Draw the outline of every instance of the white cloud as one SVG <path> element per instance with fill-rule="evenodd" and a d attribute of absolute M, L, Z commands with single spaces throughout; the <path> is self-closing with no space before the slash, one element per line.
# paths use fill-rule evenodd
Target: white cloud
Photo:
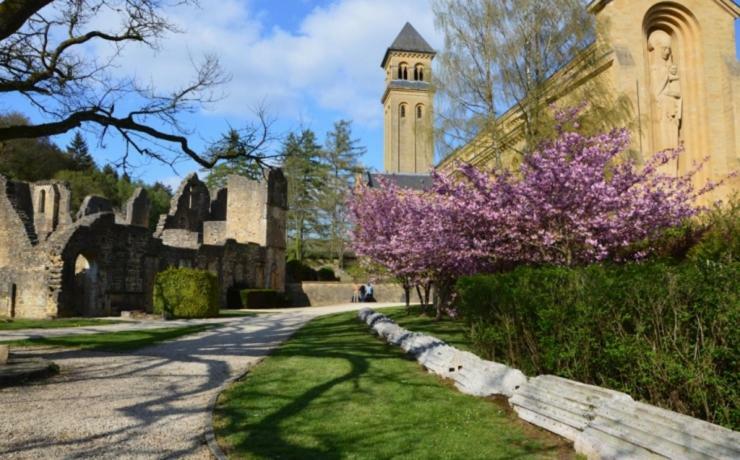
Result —
<path fill-rule="evenodd" d="M 228 96 L 210 108 L 214 115 L 247 118 L 250 109 L 265 100 L 272 115 L 297 119 L 306 116 L 306 106 L 335 111 L 368 126 L 376 126 L 381 123 L 382 114 L 379 100 L 383 86 L 383 74 L 378 65 L 385 51 L 406 21 L 410 21 L 434 47 L 440 48 L 442 40 L 433 28 L 433 16 L 428 0 L 340 0 L 326 7 L 315 8 L 303 20 L 297 30 L 291 31 L 275 28 L 267 30 L 257 12 L 251 11 L 248 1 L 220 0 L 216 2 L 202 2 L 202 8 L 175 8 L 167 14 L 184 33 L 165 37 L 157 53 L 142 47 L 126 49 L 121 69 L 136 69 L 137 77 L 151 81 L 160 88 L 173 88 L 187 82 L 192 73 L 191 59 L 210 53 L 218 53 L 225 71 L 233 78 L 224 89 Z"/>

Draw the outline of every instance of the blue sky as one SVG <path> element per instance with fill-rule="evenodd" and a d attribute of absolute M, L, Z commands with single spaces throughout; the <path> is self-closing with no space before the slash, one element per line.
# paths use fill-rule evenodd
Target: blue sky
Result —
<path fill-rule="evenodd" d="M 429 0 L 209 0 L 201 2 L 201 8 L 174 8 L 167 14 L 185 33 L 166 37 L 156 52 L 144 47 L 127 47 L 120 61 L 121 73 L 134 71 L 137 78 L 151 82 L 163 89 L 174 88 L 187 82 L 191 75 L 190 60 L 208 53 L 218 53 L 224 69 L 233 77 L 222 89 L 225 97 L 203 111 L 183 117 L 187 125 L 195 132 L 190 139 L 200 149 L 231 126 L 238 128 L 251 120 L 251 108 L 262 103 L 276 120 L 275 133 L 279 135 L 303 127 L 314 129 L 321 140 L 336 120 L 353 119 L 355 135 L 368 150 L 363 162 L 371 168 L 382 169 L 382 109 L 379 99 L 382 93 L 384 76 L 379 64 L 384 52 L 406 21 L 410 21 L 436 50 L 442 47 L 442 37 L 435 29 Z M 176 186 L 180 177 L 198 169 L 192 162 L 178 163 L 174 172 L 170 167 L 139 158 L 131 175 L 151 182 L 157 179 Z M 96 145 L 94 133 L 86 133 L 98 163 L 102 164 L 120 158 L 124 145 L 111 136 L 104 146 Z M 15 108 L 28 113 L 28 107 L 11 98 L 0 103 L 0 109 Z M 70 134 L 55 137 L 54 141 L 63 146 L 69 142 Z M 740 37 L 740 23 L 736 23 L 737 36 Z"/>

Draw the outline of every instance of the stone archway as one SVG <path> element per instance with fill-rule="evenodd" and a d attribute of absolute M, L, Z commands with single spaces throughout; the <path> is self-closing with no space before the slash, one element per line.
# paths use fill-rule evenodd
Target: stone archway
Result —
<path fill-rule="evenodd" d="M 95 316 L 100 310 L 99 299 L 100 285 L 100 279 L 99 268 L 96 260 L 93 256 L 80 253 L 75 259 L 74 274 L 74 279 L 73 304 L 77 315 L 82 316 Z"/>

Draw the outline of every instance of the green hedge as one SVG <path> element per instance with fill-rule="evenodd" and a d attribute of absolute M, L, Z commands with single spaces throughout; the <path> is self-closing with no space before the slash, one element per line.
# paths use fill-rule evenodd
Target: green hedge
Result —
<path fill-rule="evenodd" d="M 584 268 L 520 268 L 508 273 L 467 277 L 458 281 L 458 310 L 469 325 L 474 348 L 489 359 L 507 363 L 529 374 L 553 374 L 626 392 L 639 399 L 735 429 L 740 428 L 740 353 L 738 349 L 740 330 L 740 262 L 733 258 L 717 261 L 691 258 L 679 264 L 652 262 L 613 266 L 597 265 Z"/>
<path fill-rule="evenodd" d="M 289 282 L 297 283 L 304 281 L 318 281 L 318 272 L 309 266 L 297 260 L 293 259 L 286 262 L 286 275 Z"/>
<path fill-rule="evenodd" d="M 286 306 L 286 301 L 285 296 L 280 292 L 270 289 L 245 289 L 241 291 L 242 308 L 280 308 Z"/>
<path fill-rule="evenodd" d="M 186 318 L 201 318 L 219 316 L 219 291 L 217 277 L 208 271 L 186 268 L 169 268 L 157 274 L 155 279 L 153 304 L 155 313 L 164 314 L 169 317 Z"/>
<path fill-rule="evenodd" d="M 317 277 L 318 281 L 338 281 L 334 271 L 331 267 L 321 267 L 317 272 Z"/>

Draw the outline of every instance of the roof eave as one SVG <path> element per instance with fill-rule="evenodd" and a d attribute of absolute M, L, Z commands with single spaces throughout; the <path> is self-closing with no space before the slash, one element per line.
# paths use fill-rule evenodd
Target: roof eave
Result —
<path fill-rule="evenodd" d="M 386 52 L 380 65 L 381 68 L 385 69 L 386 63 L 392 52 L 404 53 L 402 52 L 410 53 L 423 54 L 431 56 L 433 58 L 437 54 L 435 50 L 435 52 L 431 52 L 411 50 L 404 50 L 400 49 L 388 48 Z"/>

